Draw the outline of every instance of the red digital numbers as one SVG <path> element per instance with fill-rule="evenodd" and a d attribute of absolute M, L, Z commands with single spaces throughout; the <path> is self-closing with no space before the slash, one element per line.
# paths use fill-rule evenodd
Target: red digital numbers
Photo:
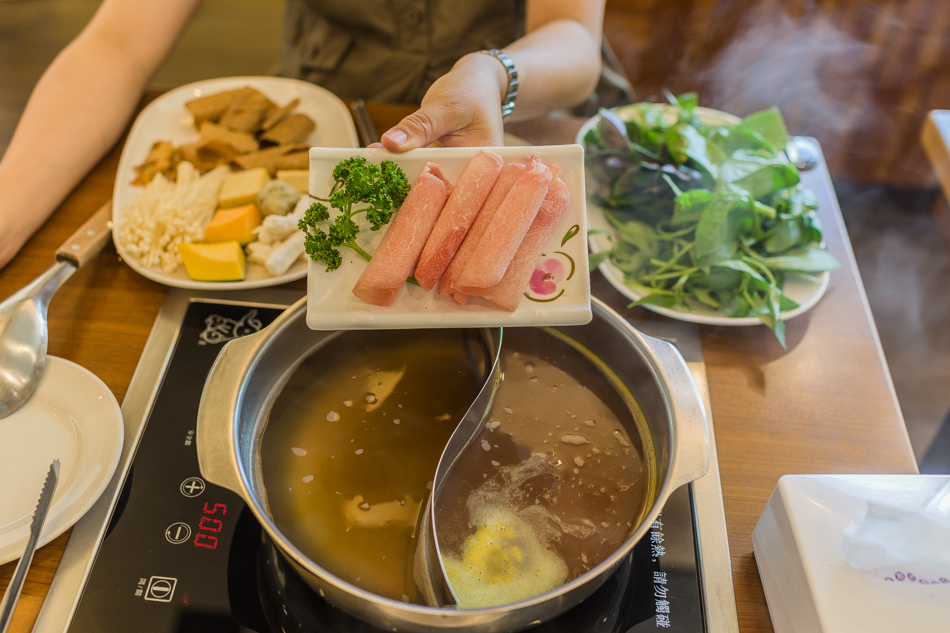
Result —
<path fill-rule="evenodd" d="M 209 510 L 208 506 L 208 502 L 205 502 L 203 510 L 206 514 L 215 514 L 220 508 L 222 516 L 226 514 L 227 506 L 224 504 L 216 503 L 213 508 Z"/>
<path fill-rule="evenodd" d="M 221 520 L 207 516 L 202 516 L 199 522 L 199 530 L 193 542 L 195 546 L 211 549 L 216 549 L 218 542 L 218 538 L 214 535 L 222 530 L 223 524 Z M 206 515 L 215 515 L 220 509 L 220 515 L 226 515 L 227 508 L 226 504 L 216 503 L 209 510 L 209 503 L 205 502 L 203 510 Z"/>
<path fill-rule="evenodd" d="M 223 525 L 221 521 L 216 519 L 212 519 L 208 517 L 201 517 L 199 524 L 199 529 L 207 530 L 213 532 L 220 532 Z"/>
<path fill-rule="evenodd" d="M 197 546 L 211 549 L 215 549 L 218 542 L 217 537 L 206 533 L 198 532 L 193 542 Z"/>

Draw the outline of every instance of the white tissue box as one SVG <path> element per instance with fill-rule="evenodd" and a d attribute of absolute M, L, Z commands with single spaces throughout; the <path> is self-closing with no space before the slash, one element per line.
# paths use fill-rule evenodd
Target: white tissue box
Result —
<path fill-rule="evenodd" d="M 890 574 L 888 579 L 854 568 L 848 561 L 848 536 L 865 518 L 870 502 L 894 507 L 895 511 L 911 517 L 923 508 L 941 521 L 950 516 L 950 477 L 915 475 L 789 475 L 780 479 L 752 534 L 755 557 L 776 633 L 922 633 L 950 632 L 950 574 L 943 573 L 950 548 L 950 530 L 931 549 L 929 544 L 910 543 L 913 555 L 936 559 L 922 579 L 911 573 Z"/>

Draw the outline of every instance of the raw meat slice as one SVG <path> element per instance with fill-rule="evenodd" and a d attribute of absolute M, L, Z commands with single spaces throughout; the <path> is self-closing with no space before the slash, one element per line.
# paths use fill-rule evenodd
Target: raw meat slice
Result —
<path fill-rule="evenodd" d="M 513 311 L 517 308 L 544 248 L 569 206 L 570 196 L 568 187 L 556 174 L 536 217 L 500 283 L 484 297 L 506 310 Z M 558 165 L 552 165 L 551 169 L 556 173 L 560 172 Z"/>
<path fill-rule="evenodd" d="M 525 165 L 521 163 L 510 163 L 503 168 L 490 193 L 475 219 L 464 240 L 439 282 L 438 292 L 442 294 L 453 294 L 457 305 L 464 305 L 467 296 L 457 292 L 457 283 L 464 269 L 466 263 L 477 249 L 479 242 L 505 198 L 515 182 L 525 169 Z"/>
<path fill-rule="evenodd" d="M 489 150 L 481 150 L 471 160 L 462 173 L 424 247 L 415 271 L 415 278 L 426 291 L 433 288 L 448 266 L 465 237 L 479 210 L 487 198 L 502 169 L 504 159 Z"/>
<path fill-rule="evenodd" d="M 421 252 L 437 220 L 445 205 L 450 187 L 436 164 L 429 162 L 425 167 L 396 213 L 376 252 L 362 273 L 353 290 L 354 294 L 365 301 L 377 305 L 390 305 L 395 298 L 400 287 L 411 274 L 417 263 Z"/>
<path fill-rule="evenodd" d="M 534 154 L 523 173 L 514 184 L 478 244 L 476 251 L 469 259 L 457 284 L 458 291 L 468 295 L 482 295 L 487 293 L 500 282 L 536 216 L 552 180 L 552 171 Z"/>

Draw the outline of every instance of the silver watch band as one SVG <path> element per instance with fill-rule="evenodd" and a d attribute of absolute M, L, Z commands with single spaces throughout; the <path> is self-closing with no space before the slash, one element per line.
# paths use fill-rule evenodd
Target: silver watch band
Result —
<path fill-rule="evenodd" d="M 518 72 L 510 58 L 503 52 L 497 49 L 487 49 L 479 51 L 480 53 L 492 56 L 499 60 L 504 67 L 508 77 L 508 89 L 501 106 L 503 120 L 505 120 L 510 116 L 514 109 L 519 86 Z"/>

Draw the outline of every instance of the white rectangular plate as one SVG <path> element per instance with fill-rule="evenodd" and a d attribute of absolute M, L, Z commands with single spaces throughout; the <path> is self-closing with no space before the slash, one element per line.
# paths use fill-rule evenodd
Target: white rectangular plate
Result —
<path fill-rule="evenodd" d="M 580 145 L 489 148 L 506 162 L 525 162 L 535 153 L 548 165 L 556 162 L 562 169 L 560 176 L 568 186 L 571 198 L 568 210 L 551 237 L 539 261 L 539 266 L 546 265 L 553 271 L 543 282 L 537 272 L 516 311 L 509 312 L 479 297 L 470 297 L 464 306 L 457 306 L 450 295 L 439 295 L 436 288 L 429 291 L 413 284 L 404 284 L 392 305 L 386 306 L 371 305 L 358 298 L 351 292 L 367 263 L 351 249 L 340 248 L 343 263 L 336 271 L 326 272 L 325 265 L 309 261 L 307 326 L 317 330 L 348 329 L 402 329 L 409 328 L 574 325 L 587 324 L 591 319 L 583 151 Z M 332 185 L 332 170 L 342 160 L 351 156 L 365 156 L 372 164 L 391 159 L 403 169 L 410 183 L 414 182 L 427 162 L 437 163 L 446 178 L 454 184 L 470 160 L 482 148 L 423 148 L 396 155 L 383 149 L 341 149 L 313 148 L 310 152 L 310 195 L 326 198 Z M 364 223 L 357 242 L 370 253 L 375 252 L 387 228 L 374 232 Z M 338 214 L 331 208 L 331 219 Z"/>

